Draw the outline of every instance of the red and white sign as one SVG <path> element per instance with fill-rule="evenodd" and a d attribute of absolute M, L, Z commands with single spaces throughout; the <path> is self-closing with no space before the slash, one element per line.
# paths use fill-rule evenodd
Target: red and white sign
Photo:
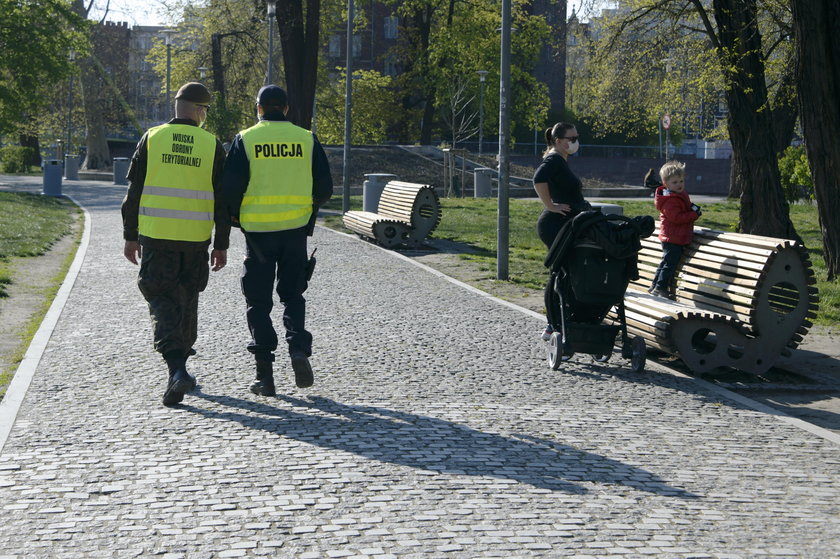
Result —
<path fill-rule="evenodd" d="M 671 123 L 671 118 L 669 114 L 665 114 L 662 118 L 662 125 L 665 130 L 669 130 Z"/>

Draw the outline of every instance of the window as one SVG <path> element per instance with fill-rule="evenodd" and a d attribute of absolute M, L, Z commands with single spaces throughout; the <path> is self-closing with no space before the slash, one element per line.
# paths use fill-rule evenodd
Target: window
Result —
<path fill-rule="evenodd" d="M 341 37 L 337 35 L 331 35 L 329 41 L 329 57 L 337 58 L 341 56 Z"/>
<path fill-rule="evenodd" d="M 397 66 L 396 59 L 393 55 L 389 54 L 384 60 L 384 66 L 383 71 L 385 75 L 393 77 L 397 76 Z"/>
<path fill-rule="evenodd" d="M 396 39 L 398 36 L 398 28 L 399 18 L 395 16 L 384 17 L 384 39 Z"/>
<path fill-rule="evenodd" d="M 361 37 L 357 35 L 353 36 L 352 46 L 353 56 L 358 57 L 361 52 Z"/>

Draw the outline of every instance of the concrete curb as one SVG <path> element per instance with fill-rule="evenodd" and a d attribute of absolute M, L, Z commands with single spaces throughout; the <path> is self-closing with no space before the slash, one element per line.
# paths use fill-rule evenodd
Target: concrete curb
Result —
<path fill-rule="evenodd" d="M 0 451 L 1 453 L 17 417 L 18 412 L 33 378 L 39 363 L 74 285 L 85 258 L 90 239 L 91 225 L 91 218 L 88 210 L 71 197 L 64 195 L 70 199 L 84 212 L 84 229 L 81 242 L 71 265 L 50 307 L 30 344 L 24 357 L 14 375 L 0 404 Z"/>

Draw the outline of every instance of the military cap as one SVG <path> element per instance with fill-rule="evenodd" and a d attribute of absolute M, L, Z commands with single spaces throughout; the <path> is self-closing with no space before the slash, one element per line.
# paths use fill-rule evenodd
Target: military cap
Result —
<path fill-rule="evenodd" d="M 202 104 L 209 104 L 213 101 L 213 97 L 209 90 L 203 84 L 196 82 L 191 82 L 182 86 L 178 91 L 174 99 L 182 99 L 190 102 Z"/>

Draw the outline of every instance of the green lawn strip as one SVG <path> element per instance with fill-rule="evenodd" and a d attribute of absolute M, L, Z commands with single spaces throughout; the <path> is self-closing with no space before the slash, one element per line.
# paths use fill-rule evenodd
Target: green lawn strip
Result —
<path fill-rule="evenodd" d="M 497 199 L 441 198 L 442 216 L 440 225 L 434 233 L 435 238 L 445 239 L 464 244 L 466 250 L 459 257 L 475 262 L 480 269 L 495 272 L 496 258 L 498 208 Z M 526 288 L 543 289 L 548 275 L 543 263 L 547 250 L 536 235 L 536 222 L 543 206 L 538 200 L 510 199 L 509 277 L 511 282 Z M 826 281 L 827 274 L 823 255 L 822 242 L 816 206 L 808 204 L 793 204 L 790 211 L 791 218 L 808 251 L 817 279 L 820 301 L 820 306 L 816 323 L 827 326 L 840 325 L 840 283 Z M 738 222 L 739 204 L 736 200 L 705 205 L 698 226 L 733 232 Z M 631 217 L 642 215 L 659 216 L 650 198 L 638 201 L 604 201 L 624 206 L 624 215 Z M 328 226 L 345 231 L 340 216 L 330 216 L 325 222 Z M 326 208 L 341 211 L 341 198 L 334 198 Z M 355 196 L 351 198 L 350 209 L 361 209 L 361 197 Z"/>
<path fill-rule="evenodd" d="M 68 209 L 74 207 L 69 200 L 27 193 L 9 192 L 0 192 L 0 298 L 8 296 L 7 286 L 14 280 L 9 258 L 45 255 L 55 242 L 68 233 L 73 222 L 73 212 Z"/>
<path fill-rule="evenodd" d="M 0 244 L 5 254 L 23 257 L 44 255 L 61 237 L 71 232 L 74 220 L 82 218 L 78 207 L 68 199 L 57 199 L 22 193 L 0 192 Z M 5 394 L 7 387 L 24 356 L 33 338 L 50 307 L 72 263 L 81 240 L 84 227 L 79 226 L 75 235 L 73 249 L 66 256 L 59 271 L 43 290 L 44 302 L 22 330 L 20 343 L 15 351 L 9 356 L 10 364 L 6 369 L 0 372 L 0 401 Z M 14 270 L 5 257 L 0 262 L 0 267 L 13 282 Z M 9 217 L 11 208 L 28 215 L 31 221 L 27 221 L 16 216 Z M 35 224 L 49 232 L 34 233 L 27 230 Z M 15 228 L 25 228 L 28 232 L 15 234 Z M 12 251 L 6 247 L 15 247 Z"/>

